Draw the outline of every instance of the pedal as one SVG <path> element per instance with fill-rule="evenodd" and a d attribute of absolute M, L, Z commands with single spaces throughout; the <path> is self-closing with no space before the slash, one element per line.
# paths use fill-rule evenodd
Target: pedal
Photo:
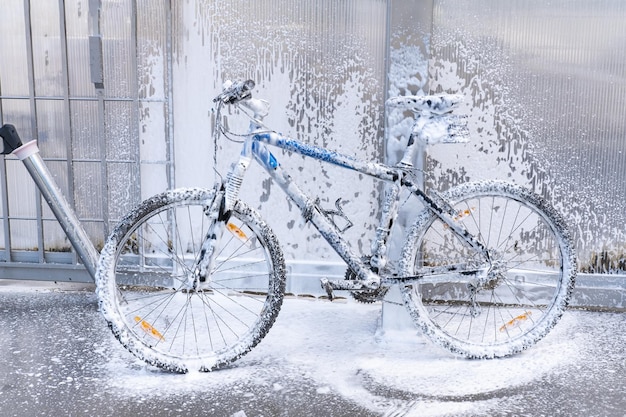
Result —
<path fill-rule="evenodd" d="M 321 278 L 320 280 L 321 286 L 326 292 L 328 296 L 329 301 L 332 301 L 334 298 L 333 288 L 330 282 L 327 278 Z"/>

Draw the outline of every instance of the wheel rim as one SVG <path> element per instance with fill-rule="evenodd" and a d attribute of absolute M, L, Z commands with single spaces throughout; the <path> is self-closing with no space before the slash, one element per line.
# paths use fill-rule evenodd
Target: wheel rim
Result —
<path fill-rule="evenodd" d="M 454 205 L 459 214 L 456 221 L 461 223 L 489 249 L 492 259 L 485 277 L 468 279 L 459 283 L 446 285 L 416 284 L 404 293 L 415 307 L 414 315 L 429 335 L 453 351 L 472 357 L 503 356 L 523 349 L 543 336 L 559 317 L 551 312 L 562 309 L 566 301 L 562 280 L 564 259 L 561 246 L 563 238 L 555 234 L 551 222 L 536 206 L 500 193 L 483 193 L 465 197 Z M 473 258 L 474 265 L 485 265 L 485 260 L 470 256 L 472 252 L 456 238 L 446 225 L 432 217 L 426 226 L 427 230 L 418 244 L 419 249 L 414 255 L 416 269 L 426 266 L 433 267 L 449 264 L 459 264 Z"/>
<path fill-rule="evenodd" d="M 166 357 L 191 361 L 202 358 L 204 367 L 212 368 L 219 365 L 220 361 L 228 362 L 247 352 L 259 337 L 259 322 L 263 320 L 270 292 L 272 267 L 271 260 L 262 241 L 256 237 L 258 233 L 253 223 L 246 220 L 245 216 L 235 213 L 216 250 L 216 261 L 209 278 L 195 290 L 188 288 L 189 276 L 197 259 L 202 240 L 209 226 L 208 218 L 203 214 L 204 206 L 201 201 L 196 204 L 172 204 L 145 219 L 125 235 L 115 263 L 115 289 L 121 325 L 130 333 L 129 349 L 147 349 L 156 352 L 159 358 Z"/>

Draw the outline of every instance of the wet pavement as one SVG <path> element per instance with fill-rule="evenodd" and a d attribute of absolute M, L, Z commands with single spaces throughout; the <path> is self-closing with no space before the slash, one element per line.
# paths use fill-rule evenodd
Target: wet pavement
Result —
<path fill-rule="evenodd" d="M 287 298 L 276 324 L 259 346 L 228 369 L 208 374 L 173 375 L 143 364 L 126 351 L 113 337 L 97 310 L 97 302 L 92 288 L 49 284 L 34 287 L 3 285 L 0 280 L 0 416 L 224 416 L 228 417 L 279 416 L 546 416 L 623 417 L 626 413 L 626 313 L 568 310 L 563 319 L 545 339 L 529 350 L 512 358 L 484 361 L 471 361 L 455 358 L 417 334 L 380 334 L 380 305 L 358 305 L 351 301 L 336 303 Z"/>

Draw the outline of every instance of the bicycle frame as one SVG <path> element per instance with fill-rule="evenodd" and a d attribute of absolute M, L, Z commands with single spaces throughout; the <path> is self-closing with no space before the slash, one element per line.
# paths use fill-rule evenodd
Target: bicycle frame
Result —
<path fill-rule="evenodd" d="M 311 145 L 295 140 L 274 132 L 263 131 L 252 122 L 250 135 L 246 137 L 238 162 L 234 164 L 226 179 L 226 208 L 236 200 L 241 183 L 252 158 L 258 162 L 301 211 L 304 220 L 311 223 L 347 264 L 359 280 L 332 283 L 334 289 L 353 289 L 376 288 L 382 280 L 399 282 L 418 279 L 423 276 L 399 277 L 389 273 L 381 274 L 387 264 L 387 244 L 398 210 L 400 192 L 402 188 L 406 188 L 454 231 L 471 247 L 484 254 L 485 258 L 489 258 L 487 250 L 454 220 L 455 211 L 443 200 L 436 201 L 428 196 L 412 179 L 412 174 L 406 165 L 390 166 L 380 163 L 362 161 L 344 154 Z M 372 246 L 372 257 L 369 265 L 352 251 L 328 213 L 298 187 L 289 174 L 283 170 L 278 160 L 270 151 L 266 145 L 273 146 L 327 163 L 358 172 L 391 184 L 383 202 L 380 222 Z M 457 269 L 452 267 L 448 272 Z"/>

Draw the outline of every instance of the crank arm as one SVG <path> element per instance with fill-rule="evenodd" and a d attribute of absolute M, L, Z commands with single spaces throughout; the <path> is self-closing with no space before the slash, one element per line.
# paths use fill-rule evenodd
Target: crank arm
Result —
<path fill-rule="evenodd" d="M 342 291 L 346 290 L 349 291 L 370 290 L 378 288 L 379 284 L 378 282 L 367 281 L 363 280 L 329 280 L 326 278 L 321 278 L 320 281 L 322 287 L 326 292 L 330 301 L 334 300 L 334 295 L 333 291 L 337 290 Z"/>

